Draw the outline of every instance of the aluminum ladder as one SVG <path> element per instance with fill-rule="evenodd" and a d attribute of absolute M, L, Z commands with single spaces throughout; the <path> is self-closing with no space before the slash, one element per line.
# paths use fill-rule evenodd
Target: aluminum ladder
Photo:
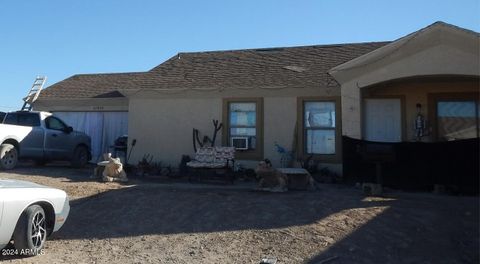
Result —
<path fill-rule="evenodd" d="M 31 111 L 33 107 L 33 104 L 37 99 L 46 82 L 47 78 L 46 76 L 37 76 L 29 92 L 25 98 L 23 99 L 24 103 L 21 109 L 21 111 Z"/>

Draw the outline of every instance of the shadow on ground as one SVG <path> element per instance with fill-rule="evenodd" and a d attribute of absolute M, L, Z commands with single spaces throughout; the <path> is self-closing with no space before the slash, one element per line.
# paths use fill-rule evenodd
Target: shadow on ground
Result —
<path fill-rule="evenodd" d="M 478 263 L 478 204 L 473 197 L 453 197 L 416 194 L 404 194 L 401 198 L 378 201 L 366 201 L 358 191 L 351 189 L 328 189 L 316 192 L 294 192 L 278 194 L 243 191 L 227 191 L 203 189 L 187 190 L 138 186 L 125 189 L 116 190 L 72 202 L 72 211 L 65 227 L 56 235 L 56 239 L 98 239 L 160 234 L 201 233 L 243 230 L 265 230 L 312 224 L 332 215 L 346 210 L 358 208 L 382 207 L 387 209 L 364 225 L 360 226 L 325 250 L 319 246 L 319 254 L 308 262 L 313 264 L 335 256 L 335 263 L 468 263 Z"/>
<path fill-rule="evenodd" d="M 109 238 L 155 234 L 165 234 L 211 232 L 259 229 L 271 229 L 310 224 L 331 214 L 354 207 L 380 206 L 376 203 L 366 203 L 361 201 L 361 196 L 352 193 L 351 196 L 329 197 L 325 193 L 319 192 L 263 193 L 250 191 L 207 189 L 209 188 L 181 189 L 159 188 L 145 186 L 135 186 L 130 188 L 114 190 L 102 194 L 73 201 L 70 215 L 66 225 L 57 236 L 62 239 Z M 385 207 L 389 204 L 380 203 Z"/>
<path fill-rule="evenodd" d="M 393 201 L 387 209 L 364 225 L 313 258 L 307 263 L 314 264 L 330 259 L 329 263 L 475 263 L 479 263 L 479 206 L 477 198 L 469 197 L 437 197 L 428 195 L 408 196 L 399 200 Z"/>
<path fill-rule="evenodd" d="M 94 165 L 90 164 L 82 168 L 72 168 L 69 162 L 53 162 L 46 165 L 35 165 L 35 163 L 31 161 L 22 161 L 12 170 L 4 171 L 4 173 L 16 174 L 28 176 L 43 176 L 51 178 L 66 178 L 70 181 L 75 182 L 92 181 L 90 177 L 93 173 Z"/>

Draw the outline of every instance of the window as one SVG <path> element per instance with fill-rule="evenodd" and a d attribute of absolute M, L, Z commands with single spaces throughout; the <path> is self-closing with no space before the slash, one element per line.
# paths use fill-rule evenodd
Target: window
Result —
<path fill-rule="evenodd" d="M 5 119 L 4 123 L 6 124 L 24 126 L 33 127 L 40 126 L 40 119 L 38 114 L 34 113 L 8 113 Z"/>
<path fill-rule="evenodd" d="M 305 139 L 305 150 L 307 154 L 335 154 L 335 140 L 336 142 L 335 133 L 335 102 L 305 102 L 304 107 L 304 117 Z"/>
<path fill-rule="evenodd" d="M 236 146 L 236 159 L 252 159 L 254 160 L 263 158 L 263 138 L 262 129 L 263 107 L 261 99 L 254 98 L 252 99 L 224 99 L 224 118 L 223 123 L 224 125 L 223 142 L 225 146 Z"/>
<path fill-rule="evenodd" d="M 51 116 L 50 116 L 46 118 L 45 121 L 46 128 L 54 130 L 59 130 L 64 131 L 67 127 L 61 120 L 55 117 Z"/>
<path fill-rule="evenodd" d="M 474 138 L 478 138 L 479 136 L 480 115 L 479 94 L 476 92 L 467 92 L 463 93 L 433 93 L 428 95 L 428 109 L 429 117 L 428 119 L 431 123 L 432 139 L 438 141 L 449 141 Z"/>
<path fill-rule="evenodd" d="M 18 125 L 18 123 L 17 114 L 15 113 L 10 113 L 6 115 L 4 122 L 4 124 L 14 125 Z"/>
<path fill-rule="evenodd" d="M 478 102 L 474 100 L 468 100 L 462 101 L 458 100 L 446 101 L 440 100 L 442 101 L 437 101 L 437 127 L 438 139 L 447 141 L 472 138 L 478 137 L 479 129 L 479 109 Z"/>
<path fill-rule="evenodd" d="M 298 118 L 299 122 L 298 135 L 298 154 L 300 159 L 312 155 L 318 160 L 335 162 L 340 160 L 340 145 L 341 137 L 340 133 L 339 106 L 340 108 L 339 98 L 335 97 L 327 97 L 323 98 L 299 98 L 298 103 Z"/>
<path fill-rule="evenodd" d="M 230 145 L 236 140 L 240 139 L 245 138 L 246 144 L 245 148 L 252 150 L 256 148 L 256 103 L 243 103 L 239 102 L 237 103 L 231 102 L 233 103 L 229 103 L 229 139 Z"/>

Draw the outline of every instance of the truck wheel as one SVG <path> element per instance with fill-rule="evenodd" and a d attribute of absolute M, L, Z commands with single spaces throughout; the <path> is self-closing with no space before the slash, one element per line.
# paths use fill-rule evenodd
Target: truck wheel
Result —
<path fill-rule="evenodd" d="M 18 159 L 18 152 L 14 145 L 8 144 L 3 144 L 1 145 L 0 146 L 0 168 L 3 169 L 8 170 L 12 169 L 17 165 Z"/>
<path fill-rule="evenodd" d="M 85 146 L 77 146 L 75 150 L 71 161 L 71 165 L 74 167 L 79 168 L 83 167 L 87 164 L 89 159 L 88 158 L 89 155 L 88 150 Z"/>
<path fill-rule="evenodd" d="M 46 239 L 47 235 L 47 230 L 46 225 L 47 221 L 45 213 L 42 207 L 38 205 L 31 205 L 22 213 L 17 223 L 13 236 L 14 243 L 14 247 L 25 255 L 36 255 L 41 252 L 45 244 Z"/>

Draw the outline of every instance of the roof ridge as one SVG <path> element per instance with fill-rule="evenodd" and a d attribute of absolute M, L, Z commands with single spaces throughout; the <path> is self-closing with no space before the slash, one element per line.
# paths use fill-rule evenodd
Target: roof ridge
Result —
<path fill-rule="evenodd" d="M 71 75 L 71 76 L 66 79 L 73 77 L 86 76 L 93 76 L 110 75 L 119 75 L 136 74 L 143 74 L 147 72 L 148 71 L 140 71 L 138 72 L 121 72 L 107 73 L 109 72 L 103 73 L 83 73 Z"/>
<path fill-rule="evenodd" d="M 179 52 L 173 57 L 177 57 L 178 55 L 187 54 L 201 54 L 216 53 L 237 52 L 260 51 L 281 50 L 285 49 L 310 48 L 320 48 L 339 47 L 357 45 L 380 44 L 385 44 L 393 41 L 368 41 L 366 42 L 353 42 L 347 43 L 325 44 L 310 45 L 290 46 L 282 46 L 284 47 L 279 46 L 273 47 L 255 48 L 237 49 L 215 50 L 200 51 L 184 52 Z"/>
<path fill-rule="evenodd" d="M 426 27 L 424 28 L 428 28 L 435 25 L 439 25 L 448 27 L 459 30 L 463 31 L 467 33 L 473 34 L 477 36 L 480 36 L 480 33 L 470 29 L 465 28 L 451 24 L 440 20 L 433 23 Z"/>

